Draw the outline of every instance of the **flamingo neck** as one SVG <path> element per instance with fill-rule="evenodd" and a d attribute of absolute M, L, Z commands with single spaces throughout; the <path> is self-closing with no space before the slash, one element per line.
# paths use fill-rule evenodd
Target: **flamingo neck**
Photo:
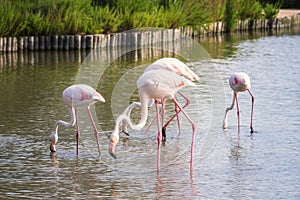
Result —
<path fill-rule="evenodd" d="M 226 128 L 227 128 L 228 124 L 227 119 L 227 114 L 229 110 L 232 110 L 235 104 L 235 100 L 237 93 L 238 92 L 234 92 L 233 94 L 233 98 L 231 106 L 226 108 L 225 115 L 223 121 L 223 127 Z"/>
<path fill-rule="evenodd" d="M 130 128 L 135 130 L 139 130 L 145 126 L 147 120 L 148 114 L 148 102 L 149 98 L 141 98 L 141 103 L 135 102 L 130 105 L 121 115 L 117 118 L 114 131 L 113 133 L 115 134 L 119 133 L 119 128 L 122 121 L 124 121 L 128 124 Z M 140 120 L 138 124 L 133 124 L 129 116 L 130 116 L 130 113 L 133 107 L 141 106 L 141 116 Z"/>
<path fill-rule="evenodd" d="M 141 103 L 139 102 L 134 102 L 130 104 L 125 110 L 122 114 L 123 116 L 123 114 L 129 117 L 130 117 L 131 113 L 133 108 L 137 107 L 141 107 Z"/>
<path fill-rule="evenodd" d="M 75 107 L 69 107 L 69 111 L 70 111 L 71 118 L 70 122 L 67 122 L 60 120 L 57 121 L 54 126 L 53 133 L 51 134 L 57 135 L 58 129 L 58 127 L 59 125 L 67 127 L 75 126 L 74 125 L 76 121 L 75 117 L 76 113 L 75 109 L 73 108 Z"/>

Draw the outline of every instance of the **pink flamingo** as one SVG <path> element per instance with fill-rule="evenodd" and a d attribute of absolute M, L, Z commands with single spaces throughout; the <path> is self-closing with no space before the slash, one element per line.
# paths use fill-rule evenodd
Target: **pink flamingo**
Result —
<path fill-rule="evenodd" d="M 166 70 L 172 73 L 175 73 L 186 78 L 187 79 L 191 81 L 199 81 L 199 79 L 198 75 L 193 72 L 187 65 L 176 58 L 166 57 L 168 58 L 162 58 L 149 65 L 144 71 L 144 73 L 153 70 Z M 162 115 L 162 140 L 165 141 L 166 137 L 166 128 L 175 117 L 177 117 L 177 122 L 179 131 L 181 130 L 180 125 L 180 121 L 178 117 L 178 114 L 180 111 L 176 105 L 175 103 L 175 111 L 176 113 L 168 120 L 166 124 L 164 124 L 164 113 L 166 98 L 161 98 L 162 107 L 161 111 Z M 132 103 L 134 104 L 129 105 L 127 109 L 123 112 L 130 116 L 130 114 L 131 110 L 135 107 L 140 107 L 140 104 L 137 102 Z M 190 101 L 182 92 L 178 91 L 179 94 L 186 100 L 186 104 L 182 107 L 183 109 L 187 107 L 190 103 Z M 127 127 L 126 123 L 122 123 L 121 127 L 123 128 L 123 132 L 127 135 Z M 146 131 L 147 132 L 150 128 L 150 127 L 156 118 L 155 117 L 148 127 Z M 150 100 L 148 104 L 151 106 L 153 101 Z"/>
<path fill-rule="evenodd" d="M 78 156 L 78 146 L 80 135 L 79 127 L 78 122 L 78 117 L 77 108 L 82 107 L 86 107 L 91 121 L 93 126 L 94 132 L 94 134 L 96 138 L 99 154 L 100 155 L 101 155 L 100 144 L 99 146 L 98 136 L 98 132 L 90 110 L 90 106 L 99 101 L 105 102 L 105 100 L 96 90 L 91 87 L 87 85 L 81 84 L 77 84 L 69 87 L 64 90 L 62 95 L 64 102 L 68 105 L 71 117 L 71 118 L 70 122 L 67 122 L 60 120 L 55 123 L 54 128 L 51 134 L 50 139 L 50 151 L 52 152 L 56 152 L 56 146 L 58 139 L 58 126 L 61 125 L 67 127 L 76 126 L 77 133 L 76 134 L 76 153 Z"/>
<path fill-rule="evenodd" d="M 251 133 L 253 133 L 252 120 L 253 116 L 254 102 L 254 97 L 251 92 L 250 89 L 251 85 L 250 84 L 250 79 L 248 75 L 246 73 L 242 72 L 237 72 L 233 74 L 232 74 L 229 79 L 229 84 L 233 91 L 234 92 L 233 99 L 231 106 L 226 109 L 225 115 L 223 123 L 223 127 L 226 128 L 227 128 L 228 125 L 227 120 L 227 115 L 228 111 L 233 109 L 235 103 L 235 101 L 237 106 L 238 126 L 238 132 L 240 132 L 240 112 L 238 102 L 238 92 L 241 92 L 248 91 L 252 99 L 251 118 L 250 125 L 250 129 Z"/>
<path fill-rule="evenodd" d="M 137 82 L 139 97 L 141 104 L 141 117 L 139 123 L 135 125 L 131 122 L 130 118 L 125 114 L 121 114 L 116 120 L 115 128 L 110 138 L 109 148 L 109 152 L 112 157 L 116 158 L 115 148 L 119 140 L 119 128 L 121 123 L 125 120 L 128 125 L 133 129 L 138 130 L 145 126 L 148 115 L 148 104 L 150 99 L 154 99 L 154 101 L 156 108 L 156 117 L 159 119 L 159 115 L 158 100 L 164 98 L 170 98 L 181 111 L 192 125 L 192 132 L 193 130 L 192 139 L 191 153 L 190 164 L 190 170 L 192 170 L 192 164 L 194 148 L 194 142 L 196 127 L 194 123 L 178 103 L 175 97 L 175 93 L 179 91 L 182 88 L 188 86 L 195 86 L 195 84 L 185 78 L 174 73 L 170 73 L 165 70 L 151 70 L 141 75 Z M 157 166 L 158 172 L 160 168 L 160 149 L 162 137 L 159 120 L 158 121 L 157 119 L 158 126 L 158 135 Z"/>

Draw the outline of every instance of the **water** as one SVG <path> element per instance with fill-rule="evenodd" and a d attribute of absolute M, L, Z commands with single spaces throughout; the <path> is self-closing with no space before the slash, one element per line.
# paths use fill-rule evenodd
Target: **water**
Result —
<path fill-rule="evenodd" d="M 97 198 L 126 199 L 138 198 L 149 199 L 299 199 L 300 195 L 300 146 L 299 128 L 300 124 L 300 95 L 299 88 L 300 36 L 298 32 L 291 34 L 267 35 L 240 35 L 202 41 L 200 43 L 213 58 L 208 60 L 204 52 L 195 51 L 198 56 L 188 55 L 184 56 L 155 49 L 150 51 L 128 51 L 122 56 L 109 54 L 99 59 L 82 52 L 63 53 L 57 52 L 28 53 L 23 55 L 11 54 L 7 57 L 1 54 L 0 81 L 0 153 L 0 196 L 4 199 L 18 199 L 22 198 L 39 199 L 93 199 Z M 191 131 L 189 123 L 182 117 L 182 132 L 178 135 L 176 122 L 167 129 L 167 141 L 161 152 L 161 169 L 158 175 L 156 169 L 156 129 L 154 125 L 146 135 L 143 131 L 130 131 L 130 137 L 121 136 L 117 149 L 117 160 L 112 159 L 107 153 L 108 139 L 114 126 L 114 118 L 118 116 L 130 102 L 138 100 L 135 81 L 148 63 L 160 57 L 175 56 L 188 60 L 201 79 L 196 88 L 187 88 L 182 91 L 193 101 L 186 111 L 198 125 L 195 148 L 194 167 L 192 174 L 189 170 Z M 84 110 L 80 110 L 80 125 L 82 135 L 78 157 L 75 152 L 75 128 L 59 128 L 59 139 L 56 154 L 49 153 L 49 136 L 56 119 L 69 120 L 69 114 L 61 99 L 61 93 L 67 86 L 81 81 L 88 82 L 104 96 L 106 103 L 97 103 L 93 109 L 100 133 L 101 146 L 103 154 L 99 160 L 90 123 Z M 227 83 L 227 78 L 234 71 L 246 71 L 252 80 L 252 92 L 255 98 L 254 118 L 253 125 L 255 133 L 251 136 L 249 128 L 251 101 L 248 93 L 240 93 L 239 100 L 241 111 L 241 131 L 238 137 L 236 110 L 229 112 L 229 129 L 224 131 L 222 127 L 222 120 L 226 106 L 231 105 L 232 93 Z M 167 112 L 169 117 L 173 111 L 173 106 L 168 102 Z M 133 120 L 138 121 L 139 114 L 138 108 L 132 115 Z M 151 120 L 154 115 L 154 108 L 150 108 Z"/>

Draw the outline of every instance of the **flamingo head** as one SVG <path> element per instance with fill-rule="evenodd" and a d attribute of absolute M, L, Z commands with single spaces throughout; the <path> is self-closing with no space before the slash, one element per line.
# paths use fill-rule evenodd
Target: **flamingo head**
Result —
<path fill-rule="evenodd" d="M 119 129 L 115 130 L 114 130 L 110 138 L 109 149 L 109 153 L 112 157 L 116 159 L 115 148 L 119 140 Z"/>
<path fill-rule="evenodd" d="M 56 146 L 58 139 L 58 135 L 53 132 L 52 133 L 50 137 L 50 151 L 52 152 L 56 152 Z"/>

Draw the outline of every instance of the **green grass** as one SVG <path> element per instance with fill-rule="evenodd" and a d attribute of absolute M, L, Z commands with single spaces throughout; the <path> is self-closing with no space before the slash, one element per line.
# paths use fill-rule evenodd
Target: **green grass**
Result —
<path fill-rule="evenodd" d="M 40 35 L 83 34 L 113 33 L 138 28 L 152 27 L 165 28 L 176 28 L 188 26 L 198 29 L 209 23 L 217 21 L 222 21 L 228 23 L 230 27 L 234 27 L 237 19 L 245 19 L 260 18 L 263 9 L 257 0 L 153 0 L 54 0 L 6 0 L 1 2 L 0 11 L 0 36 L 17 36 Z M 266 5 L 264 14 L 274 16 L 274 6 Z M 275 5 L 276 13 L 279 5 Z"/>

